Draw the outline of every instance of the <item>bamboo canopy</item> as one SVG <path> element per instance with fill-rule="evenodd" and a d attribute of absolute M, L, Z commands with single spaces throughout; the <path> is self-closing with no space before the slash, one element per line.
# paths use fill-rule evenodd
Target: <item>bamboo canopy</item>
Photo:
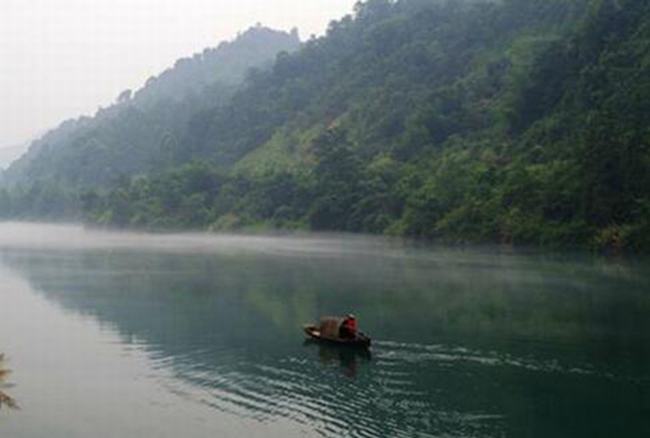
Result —
<path fill-rule="evenodd" d="M 340 328 L 346 318 L 342 317 L 337 317 L 328 316 L 320 318 L 320 325 L 319 329 L 322 337 L 328 339 L 339 339 Z"/>

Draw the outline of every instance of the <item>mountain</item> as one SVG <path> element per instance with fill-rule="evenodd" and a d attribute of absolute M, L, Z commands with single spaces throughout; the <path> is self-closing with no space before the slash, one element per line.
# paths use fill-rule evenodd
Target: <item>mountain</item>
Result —
<path fill-rule="evenodd" d="M 0 148 L 0 171 L 7 168 L 12 163 L 20 157 L 28 148 L 29 144 L 24 144 L 20 145 L 12 146 Z"/>
<path fill-rule="evenodd" d="M 216 85 L 233 87 L 239 85 L 245 76 L 251 68 L 263 68 L 269 66 L 279 52 L 293 52 L 301 45 L 296 28 L 289 33 L 282 32 L 263 27 L 258 25 L 238 35 L 233 42 L 223 42 L 215 48 L 208 48 L 190 58 L 184 58 L 177 61 L 174 66 L 161 74 L 148 80 L 145 87 L 135 93 L 134 100 L 139 106 L 154 105 L 160 100 L 174 100 L 181 101 L 190 95 L 200 95 Z"/>
<path fill-rule="evenodd" d="M 301 45 L 296 31 L 289 33 L 272 30 L 258 25 L 237 36 L 233 41 L 221 43 L 218 47 L 207 49 L 191 57 L 178 60 L 173 67 L 148 80 L 143 88 L 133 93 L 130 89 L 121 93 L 114 105 L 98 111 L 95 116 L 66 121 L 31 145 L 27 154 L 11 166 L 4 174 L 4 183 L 13 186 L 28 186 L 34 183 L 56 184 L 66 188 L 84 188 L 104 186 L 120 179 L 147 172 L 175 162 L 170 149 L 185 135 L 190 117 L 205 108 L 217 107 L 227 102 L 251 68 L 268 68 L 278 53 L 294 51 Z"/>
<path fill-rule="evenodd" d="M 168 143 L 164 153 L 172 157 L 148 168 L 145 175 L 109 183 L 96 177 L 90 182 L 101 190 L 91 191 L 76 181 L 66 181 L 67 187 L 84 190 L 77 197 L 88 221 L 126 227 L 226 229 L 263 226 L 411 235 L 457 242 L 493 242 L 641 251 L 650 251 L 650 102 L 650 3 L 633 0 L 503 0 L 499 1 L 371 0 L 358 3 L 353 14 L 331 24 L 325 37 L 311 39 L 297 52 L 280 54 L 270 69 L 253 71 L 224 104 L 189 108 L 185 134 Z M 128 170 L 130 154 L 119 154 L 114 161 Z M 50 161 L 43 171 L 66 173 Z M 75 165 L 84 162 L 78 154 L 67 158 Z"/>

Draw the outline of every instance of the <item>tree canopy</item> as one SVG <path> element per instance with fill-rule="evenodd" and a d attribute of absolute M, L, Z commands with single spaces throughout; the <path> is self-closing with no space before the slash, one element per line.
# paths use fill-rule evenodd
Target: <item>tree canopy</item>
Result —
<path fill-rule="evenodd" d="M 476 241 L 650 251 L 650 21 L 650 3 L 631 0 L 509 0 L 500 1 L 372 0 L 358 3 L 353 14 L 331 23 L 325 36 L 307 41 L 297 52 L 281 52 L 270 67 L 250 70 L 241 86 L 231 90 L 227 100 L 214 104 L 189 99 L 175 107 L 164 130 L 151 130 L 147 121 L 154 113 L 122 109 L 103 134 L 72 149 L 43 143 L 13 170 L 30 182 L 47 181 L 88 201 L 80 203 L 87 220 L 110 225 L 162 228 L 183 227 L 218 229 L 265 226 L 412 235 L 458 242 Z M 122 139 L 125 149 L 114 148 L 105 138 L 118 136 L 118 131 L 130 133 Z M 92 171 L 94 160 L 115 165 L 106 175 Z M 157 149 L 139 147 L 150 142 L 160 145 Z"/>

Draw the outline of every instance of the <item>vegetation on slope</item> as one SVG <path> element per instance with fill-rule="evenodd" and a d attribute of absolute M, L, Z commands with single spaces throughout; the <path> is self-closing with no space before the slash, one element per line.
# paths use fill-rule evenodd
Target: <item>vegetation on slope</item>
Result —
<path fill-rule="evenodd" d="M 299 52 L 279 56 L 272 69 L 253 71 L 227 104 L 188 112 L 188 134 L 168 147 L 173 166 L 158 166 L 145 176 L 124 179 L 107 190 L 86 191 L 81 198 L 88 220 L 103 224 L 157 228 L 184 227 L 222 229 L 252 226 L 294 227 L 421 236 L 456 241 L 493 241 L 518 244 L 595 246 L 593 247 L 650 251 L 650 124 L 650 3 L 631 0 L 507 0 L 499 1 L 371 0 L 357 5 L 354 15 L 332 23 L 325 37 L 310 40 Z"/>
<path fill-rule="evenodd" d="M 43 190 L 55 185 L 62 190 L 103 187 L 109 186 L 124 178 L 146 173 L 172 165 L 177 158 L 173 155 L 181 150 L 176 147 L 188 133 L 190 117 L 207 108 L 213 108 L 226 104 L 251 68 L 269 66 L 279 52 L 296 50 L 300 44 L 296 31 L 291 34 L 258 26 L 246 31 L 230 42 L 223 42 L 215 49 L 207 49 L 191 58 L 179 59 L 173 67 L 156 77 L 151 77 L 143 88 L 134 93 L 126 89 L 109 108 L 100 109 L 94 117 L 85 117 L 67 121 L 32 144 L 27 154 L 11 166 L 3 175 L 4 184 L 28 192 L 34 186 L 44 186 Z"/>

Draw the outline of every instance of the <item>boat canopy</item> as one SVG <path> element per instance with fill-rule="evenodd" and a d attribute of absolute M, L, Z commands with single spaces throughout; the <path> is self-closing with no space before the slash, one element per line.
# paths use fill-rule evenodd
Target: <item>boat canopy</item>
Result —
<path fill-rule="evenodd" d="M 326 317 L 321 317 L 320 322 L 319 330 L 322 337 L 330 339 L 339 339 L 340 328 L 346 318 L 344 317 L 324 316 Z"/>

